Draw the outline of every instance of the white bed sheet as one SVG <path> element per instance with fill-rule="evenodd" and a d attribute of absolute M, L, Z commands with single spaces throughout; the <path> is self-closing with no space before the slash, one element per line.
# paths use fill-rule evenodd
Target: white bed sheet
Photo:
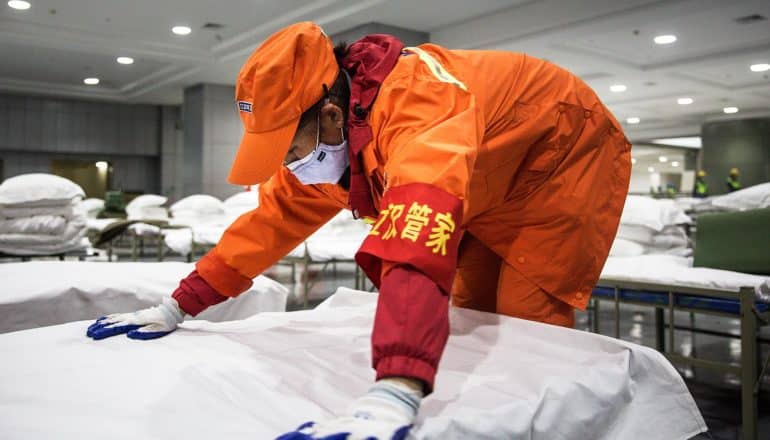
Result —
<path fill-rule="evenodd" d="M 369 338 L 376 301 L 376 295 L 341 289 L 325 303 L 312 311 L 261 314 L 246 320 L 224 323 L 188 322 L 171 335 L 154 341 L 133 341 L 121 336 L 95 342 L 83 336 L 89 321 L 0 335 L 0 352 L 5 354 L 0 366 L 0 432 L 13 439 L 76 439 L 108 437 L 116 439 L 271 439 L 309 419 L 325 419 L 341 411 L 372 384 Z M 451 308 L 451 334 L 437 378 L 436 391 L 424 401 L 411 439 L 688 439 L 707 428 L 681 377 L 664 357 L 654 350 L 595 334 L 469 310 Z"/>
<path fill-rule="evenodd" d="M 755 287 L 757 301 L 770 302 L 770 277 L 709 268 L 693 267 L 693 258 L 668 255 L 642 255 L 630 257 L 609 257 L 602 271 L 601 277 L 614 280 L 673 285 L 728 290 L 737 292 L 742 287 Z"/>
<path fill-rule="evenodd" d="M 122 263 L 58 261 L 35 261 L 31 262 L 0 264 L 0 282 L 2 286 L 0 298 L 0 333 L 95 318 L 110 313 L 133 311 L 156 305 L 175 290 L 180 280 L 194 270 L 194 264 L 174 262 L 154 263 Z M 288 292 L 284 286 L 264 276 L 254 279 L 254 285 L 246 292 L 198 315 L 198 319 L 217 321 L 242 319 L 261 312 L 285 311 Z"/>

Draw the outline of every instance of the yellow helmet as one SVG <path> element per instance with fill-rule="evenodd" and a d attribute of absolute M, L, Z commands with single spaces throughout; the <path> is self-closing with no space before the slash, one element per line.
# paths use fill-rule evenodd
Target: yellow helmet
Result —
<path fill-rule="evenodd" d="M 704 177 L 708 174 L 703 170 L 699 170 L 697 173 L 697 177 Z"/>
<path fill-rule="evenodd" d="M 730 173 L 730 175 L 738 175 L 740 174 L 739 169 L 734 167 L 735 168 L 731 168 Z"/>

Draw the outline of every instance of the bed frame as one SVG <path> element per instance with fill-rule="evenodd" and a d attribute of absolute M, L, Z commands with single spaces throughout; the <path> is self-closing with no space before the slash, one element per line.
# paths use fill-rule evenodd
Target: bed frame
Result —
<path fill-rule="evenodd" d="M 593 290 L 589 320 L 591 331 L 598 333 L 600 301 L 613 302 L 615 311 L 614 336 L 620 339 L 620 303 L 651 307 L 655 309 L 655 348 L 673 363 L 737 374 L 741 381 L 742 423 L 742 440 L 757 440 L 757 403 L 761 382 L 770 361 L 770 356 L 760 371 L 761 361 L 758 348 L 759 343 L 758 334 L 759 327 L 770 323 L 770 305 L 755 302 L 755 291 L 753 287 L 742 287 L 739 292 L 725 290 L 650 283 L 633 282 L 601 278 Z M 675 330 L 682 330 L 740 339 L 741 343 L 740 366 L 691 356 L 683 356 L 673 352 Z M 705 314 L 740 319 L 740 335 L 695 328 L 692 323 L 695 314 Z M 691 325 L 687 327 L 675 325 L 674 310 L 689 312 L 691 316 Z"/>
<path fill-rule="evenodd" d="M 311 266 L 320 266 L 319 274 L 323 273 L 331 267 L 334 275 L 336 278 L 337 266 L 338 263 L 350 263 L 354 264 L 355 270 L 354 274 L 355 290 L 363 290 L 365 286 L 366 278 L 353 258 L 349 259 L 332 259 L 321 261 L 315 261 L 311 259 L 307 246 L 307 242 L 302 242 L 303 251 L 302 256 L 287 256 L 281 259 L 277 264 L 291 266 L 291 271 L 292 281 L 295 280 L 296 272 L 298 266 L 303 269 L 303 278 L 302 282 L 303 306 L 306 310 L 310 307 L 309 302 L 309 291 L 318 280 L 318 276 L 312 278 L 309 270 Z"/>

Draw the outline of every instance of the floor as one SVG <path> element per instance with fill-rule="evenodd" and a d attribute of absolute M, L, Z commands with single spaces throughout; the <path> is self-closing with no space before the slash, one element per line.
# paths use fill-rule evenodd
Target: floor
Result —
<path fill-rule="evenodd" d="M 701 411 L 710 431 L 697 437 L 693 440 L 739 440 L 741 423 L 739 379 L 731 374 L 722 374 L 687 367 L 678 369 L 683 376 Z M 695 353 L 699 356 L 718 361 L 732 361 L 740 358 L 739 340 L 700 334 L 695 335 L 680 330 L 676 335 L 675 341 L 676 351 L 685 355 Z M 653 313 L 650 309 L 633 306 L 621 306 L 621 339 L 652 347 L 654 343 Z M 340 263 L 335 272 L 331 266 L 321 273 L 320 267 L 311 267 L 310 276 L 315 281 L 310 290 L 309 301 L 312 307 L 321 302 L 339 286 L 354 287 L 353 265 Z M 303 303 L 301 273 L 295 272 L 293 279 L 289 268 L 272 268 L 267 275 L 290 287 L 291 291 L 289 306 L 290 310 L 302 309 Z M 759 439 L 770 439 L 770 378 L 765 378 L 759 404 Z M 696 318 L 697 327 L 737 333 L 739 326 L 737 320 L 698 314 Z M 599 312 L 600 333 L 610 336 L 614 335 L 614 309 L 606 305 Z M 588 316 L 584 311 L 576 314 L 576 327 L 587 331 L 589 327 Z M 677 312 L 675 319 L 678 324 L 688 324 L 689 313 Z M 770 354 L 770 345 L 764 345 L 761 349 L 763 362 Z M 770 329 L 764 328 L 761 335 L 770 340 Z"/>

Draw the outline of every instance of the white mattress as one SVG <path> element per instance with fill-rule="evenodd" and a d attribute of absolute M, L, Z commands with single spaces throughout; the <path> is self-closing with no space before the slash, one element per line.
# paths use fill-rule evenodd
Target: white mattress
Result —
<path fill-rule="evenodd" d="M 729 290 L 737 292 L 742 287 L 754 287 L 758 301 L 770 302 L 770 277 L 709 268 L 692 267 L 693 262 L 692 258 L 667 255 L 642 255 L 633 257 L 612 257 L 608 258 L 601 274 L 601 278 L 622 281 L 626 281 Z"/>
<path fill-rule="evenodd" d="M 304 242 L 286 256 L 298 258 L 307 255 L 314 262 L 323 262 L 333 260 L 353 260 L 356 253 L 359 249 L 369 231 L 369 226 L 360 221 L 348 220 L 327 224 L 312 235 Z M 344 212 L 347 216 L 351 214 Z"/>
<path fill-rule="evenodd" d="M 0 264 L 0 278 L 3 288 L 0 297 L 0 333 L 96 318 L 109 313 L 133 311 L 159 304 L 164 296 L 169 296 L 176 288 L 180 280 L 194 270 L 194 264 L 169 262 L 165 263 L 129 263 L 36 261 L 32 262 Z M 215 321 L 222 321 L 246 318 L 260 312 L 285 311 L 288 292 L 286 288 L 271 279 L 261 276 L 254 280 L 252 288 L 238 297 L 220 304 L 200 314 L 197 318 Z"/>
<path fill-rule="evenodd" d="M 108 437 L 116 439 L 270 439 L 310 419 L 322 420 L 340 412 L 372 384 L 369 338 L 377 296 L 372 294 L 341 289 L 325 303 L 312 311 L 261 314 L 245 320 L 225 323 L 188 322 L 169 336 L 153 341 L 135 341 L 119 336 L 96 342 L 85 337 L 87 321 L 0 335 L 0 431 L 10 439 L 76 439 Z M 410 439 L 688 439 L 707 428 L 681 377 L 661 354 L 644 347 L 595 334 L 453 307 L 450 318 L 452 334 L 442 360 L 434 394 L 425 399 Z"/>

